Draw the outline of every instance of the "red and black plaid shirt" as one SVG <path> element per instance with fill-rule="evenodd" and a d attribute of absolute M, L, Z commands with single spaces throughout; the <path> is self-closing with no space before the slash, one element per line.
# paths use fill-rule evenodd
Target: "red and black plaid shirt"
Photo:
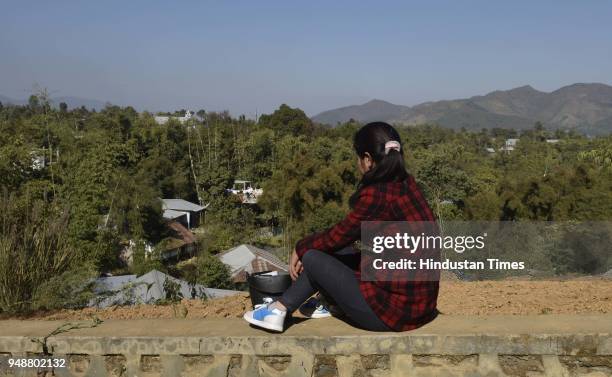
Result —
<path fill-rule="evenodd" d="M 434 215 L 412 176 L 405 181 L 374 184 L 362 189 L 352 210 L 342 221 L 325 231 L 309 235 L 298 242 L 296 246 L 296 252 L 300 258 L 309 250 L 313 249 L 331 253 L 349 246 L 361 238 L 361 221 L 393 221 L 426 222 L 435 221 Z M 360 287 L 362 294 L 372 309 L 387 326 L 396 331 L 405 331 L 417 328 L 433 320 L 437 315 L 437 299 L 439 287 L 438 281 L 365 281 L 360 279 Z M 355 272 L 360 277 L 359 271 Z"/>

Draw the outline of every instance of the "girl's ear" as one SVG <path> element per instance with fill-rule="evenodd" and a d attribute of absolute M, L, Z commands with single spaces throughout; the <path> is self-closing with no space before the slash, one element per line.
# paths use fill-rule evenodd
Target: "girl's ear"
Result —
<path fill-rule="evenodd" d="M 370 170 L 373 167 L 374 163 L 373 159 L 370 153 L 366 151 L 363 158 L 365 170 L 366 172 Z"/>

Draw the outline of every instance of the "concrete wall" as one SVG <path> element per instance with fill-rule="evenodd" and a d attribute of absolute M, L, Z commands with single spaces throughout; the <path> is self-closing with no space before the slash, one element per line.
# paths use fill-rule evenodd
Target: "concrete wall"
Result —
<path fill-rule="evenodd" d="M 610 332 L 580 333 L 542 333 L 535 326 L 533 333 L 514 334 L 510 331 L 493 333 L 442 333 L 435 331 L 398 334 L 316 335 L 281 336 L 258 332 L 242 336 L 123 336 L 119 333 L 110 335 L 66 335 L 48 338 L 47 348 L 54 358 L 66 358 L 68 368 L 54 370 L 54 376 L 246 376 L 314 376 L 318 377 L 345 376 L 455 377 L 472 376 L 568 377 L 573 376 L 612 377 L 612 336 Z M 0 334 L 0 357 L 2 366 L 8 357 L 33 357 L 41 353 L 42 345 L 32 341 L 33 336 L 8 336 Z M 52 376 L 51 372 L 38 374 L 35 369 L 9 369 L 0 367 L 0 376 Z"/>

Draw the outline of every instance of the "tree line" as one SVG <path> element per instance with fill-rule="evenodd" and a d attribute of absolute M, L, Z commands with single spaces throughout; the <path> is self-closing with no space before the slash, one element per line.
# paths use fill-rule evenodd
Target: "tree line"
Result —
<path fill-rule="evenodd" d="M 161 245 L 169 235 L 163 219 L 160 198 L 181 198 L 208 206 L 202 231 L 198 233 L 202 254 L 211 255 L 245 241 L 288 251 L 301 236 L 331 226 L 348 211 L 348 199 L 360 181 L 351 137 L 361 124 L 353 120 L 332 128 L 313 123 L 302 110 L 285 105 L 255 120 L 202 110 L 184 124 L 172 119 L 161 126 L 154 121 L 154 114 L 137 112 L 133 107 L 108 106 L 100 111 L 52 106 L 46 93 L 35 94 L 25 106 L 0 105 L 0 218 L 0 312 L 50 306 L 48 287 L 70 278 L 94 276 L 104 272 L 146 272 L 150 267 L 163 268 L 180 275 L 181 271 L 144 257 L 143 251 L 135 255 L 134 266 L 124 266 L 117 257 L 128 241 Z M 483 220 L 604 221 L 612 218 L 612 136 L 591 138 L 572 132 L 548 131 L 539 123 L 532 130 L 484 129 L 479 132 L 455 131 L 432 125 L 399 127 L 409 169 L 416 178 L 440 220 Z M 246 179 L 264 190 L 257 205 L 244 205 L 225 190 L 237 179 Z M 81 297 L 67 287 L 52 289 L 63 303 Z M 506 152 L 500 149 L 508 138 L 519 138 L 515 150 Z M 205 258 L 204 272 L 212 268 L 213 258 Z M 184 110 L 166 114 L 184 115 Z"/>

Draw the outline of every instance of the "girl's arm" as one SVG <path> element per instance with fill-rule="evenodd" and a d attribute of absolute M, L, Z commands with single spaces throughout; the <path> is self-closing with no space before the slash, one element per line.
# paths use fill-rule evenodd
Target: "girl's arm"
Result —
<path fill-rule="evenodd" d="M 385 205 L 384 196 L 371 186 L 361 189 L 358 198 L 351 212 L 341 221 L 332 227 L 322 232 L 312 234 L 304 238 L 297 243 L 295 250 L 300 259 L 309 250 L 314 249 L 330 253 L 341 249 L 360 239 L 361 231 L 361 221 L 375 220 L 380 212 L 384 210 Z"/>

